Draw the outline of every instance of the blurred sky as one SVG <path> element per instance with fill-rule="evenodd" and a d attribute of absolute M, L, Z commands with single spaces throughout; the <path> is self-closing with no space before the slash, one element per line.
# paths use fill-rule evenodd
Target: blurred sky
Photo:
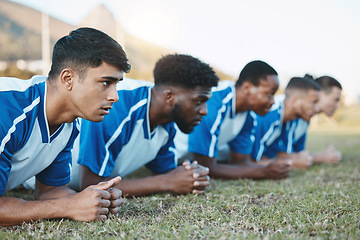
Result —
<path fill-rule="evenodd" d="M 238 74 L 247 62 L 258 59 L 268 62 L 278 71 L 281 85 L 285 86 L 289 79 L 294 76 L 301 76 L 308 72 L 315 77 L 323 75 L 329 75 L 338 79 L 342 83 L 349 102 L 360 94 L 360 78 L 358 72 L 360 68 L 360 0 L 304 0 L 300 1 L 288 0 L 137 0 L 21 0 L 12 0 L 39 10 L 44 9 L 52 16 L 75 25 L 94 8 L 102 3 L 114 13 L 115 17 L 128 33 L 163 46 L 174 49 L 181 53 L 187 53 L 199 58 L 204 61 L 237 78 Z"/>

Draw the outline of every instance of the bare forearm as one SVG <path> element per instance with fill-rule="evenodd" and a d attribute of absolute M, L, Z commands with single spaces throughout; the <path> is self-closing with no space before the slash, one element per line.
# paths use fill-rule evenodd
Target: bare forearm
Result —
<path fill-rule="evenodd" d="M 266 177 L 264 173 L 264 167 L 260 165 L 250 164 L 243 164 L 239 165 L 229 164 L 215 164 L 211 166 L 209 166 L 210 171 L 210 175 L 212 178 L 229 179 L 239 179 L 243 178 L 252 179 L 262 179 Z"/>
<path fill-rule="evenodd" d="M 318 164 L 323 162 L 323 154 L 321 153 L 313 153 L 315 154 L 311 154 L 312 159 L 312 163 L 314 164 Z"/>
<path fill-rule="evenodd" d="M 40 194 L 36 194 L 36 199 L 39 200 L 48 200 L 62 198 L 70 197 L 75 195 L 76 193 L 76 192 L 66 187 L 66 188 L 61 187 L 61 189 L 57 188 L 55 191 L 55 189 L 45 193 Z"/>
<path fill-rule="evenodd" d="M 240 154 L 235 152 L 231 152 L 230 164 L 225 164 L 217 163 L 215 158 L 211 158 L 207 156 L 198 154 L 194 154 L 194 158 L 198 160 L 200 164 L 209 168 L 209 172 L 210 177 L 214 178 L 227 179 L 238 179 L 243 178 L 258 179 L 262 179 L 266 177 L 265 172 L 263 166 L 252 163 L 248 155 L 244 154 Z"/>
<path fill-rule="evenodd" d="M 54 218 L 67 217 L 67 204 L 65 199 L 40 201 L 26 201 L 21 199 L 9 197 L 0 197 L 0 225 L 4 226 L 8 226 L 20 224 L 24 222 L 28 222 L 43 219 L 50 219 Z"/>
<path fill-rule="evenodd" d="M 154 193 L 166 191 L 170 190 L 167 186 L 168 180 L 166 179 L 166 175 L 162 174 L 161 175 L 153 176 L 148 177 L 139 179 L 124 179 L 115 187 L 122 191 L 124 197 L 140 196 L 147 195 Z"/>
<path fill-rule="evenodd" d="M 77 193 L 74 191 L 66 186 L 50 187 L 43 185 L 40 186 L 41 183 L 37 182 L 36 185 L 37 183 L 35 190 L 35 198 L 38 200 L 48 200 L 62 198 L 70 197 L 75 195 Z"/>

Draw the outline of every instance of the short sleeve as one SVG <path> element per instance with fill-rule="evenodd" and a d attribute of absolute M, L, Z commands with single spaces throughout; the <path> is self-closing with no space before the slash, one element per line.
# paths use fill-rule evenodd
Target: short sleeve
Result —
<path fill-rule="evenodd" d="M 26 141 L 27 135 L 22 134 L 26 128 L 25 123 L 22 121 L 14 125 L 15 120 L 9 116 L 15 114 L 10 112 L 12 110 L 5 107 L 6 106 L 11 106 L 5 104 L 3 109 L 2 115 L 0 123 L 0 197 L 5 191 L 6 187 L 10 173 L 12 165 L 11 163 L 11 159 L 14 153 L 23 146 Z M 9 113 L 6 113 L 8 109 Z"/>
<path fill-rule="evenodd" d="M 255 136 L 254 135 L 255 132 L 254 123 L 256 117 L 255 113 L 251 112 L 250 111 L 248 115 L 247 113 L 247 118 L 244 125 L 242 129 L 236 138 L 229 143 L 230 149 L 235 152 L 241 154 L 250 154 L 252 150 Z"/>
<path fill-rule="evenodd" d="M 219 108 L 209 108 L 208 115 L 204 116 L 203 119 L 198 126 L 195 127 L 193 131 L 189 135 L 189 142 L 188 146 L 189 152 L 199 154 L 210 157 L 217 157 L 218 153 L 217 145 L 220 129 L 221 124 L 225 115 L 226 107 L 227 106 L 223 105 Z"/>
<path fill-rule="evenodd" d="M 174 125 L 174 123 L 171 123 L 166 126 L 168 130 L 169 134 L 169 138 L 167 142 L 159 151 L 155 159 L 148 163 L 146 165 L 147 168 L 156 173 L 164 173 L 173 169 L 177 167 L 177 161 L 175 152 L 174 139 L 176 131 Z"/>
<path fill-rule="evenodd" d="M 120 147 L 121 149 L 122 144 L 116 144 L 117 148 L 116 150 L 113 145 L 112 147 L 106 145 L 110 138 L 110 133 L 115 131 L 110 130 L 112 124 L 105 120 L 110 116 L 108 114 L 102 122 L 93 122 L 83 119 L 82 118 L 81 125 L 79 147 L 79 154 L 78 158 L 77 163 L 83 165 L 87 167 L 94 173 L 100 176 L 106 177 L 110 176 L 115 166 L 115 160 L 117 155 L 120 150 L 118 149 Z M 115 139 L 117 141 L 119 140 Z"/>
<path fill-rule="evenodd" d="M 305 149 L 306 139 L 307 134 L 306 133 L 304 134 L 294 143 L 293 147 L 293 151 L 295 152 L 299 152 L 304 150 Z"/>

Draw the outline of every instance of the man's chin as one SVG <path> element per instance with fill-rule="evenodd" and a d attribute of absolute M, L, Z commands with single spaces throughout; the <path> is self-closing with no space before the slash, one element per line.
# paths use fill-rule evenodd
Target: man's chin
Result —
<path fill-rule="evenodd" d="M 99 122 L 103 121 L 104 117 L 104 115 L 99 115 L 101 116 L 97 116 L 90 118 L 86 119 L 89 121 L 95 122 Z"/>
<path fill-rule="evenodd" d="M 265 116 L 270 110 L 270 109 L 271 108 L 259 111 L 256 111 L 254 112 L 261 116 Z"/>
<path fill-rule="evenodd" d="M 180 131 L 186 134 L 188 134 L 192 132 L 193 131 L 193 127 L 189 128 L 191 127 L 183 128 L 185 127 L 181 128 L 179 126 Z"/>

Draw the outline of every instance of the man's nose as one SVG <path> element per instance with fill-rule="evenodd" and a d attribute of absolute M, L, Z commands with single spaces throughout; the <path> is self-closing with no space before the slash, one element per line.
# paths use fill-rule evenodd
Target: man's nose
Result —
<path fill-rule="evenodd" d="M 116 86 L 113 86 L 110 91 L 108 95 L 108 101 L 116 103 L 114 102 L 117 102 L 119 99 L 118 93 L 116 87 Z"/>

